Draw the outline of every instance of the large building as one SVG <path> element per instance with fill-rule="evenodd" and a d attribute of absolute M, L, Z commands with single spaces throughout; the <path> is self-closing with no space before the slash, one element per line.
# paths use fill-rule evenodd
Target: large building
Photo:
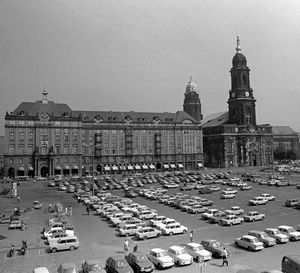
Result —
<path fill-rule="evenodd" d="M 250 86 L 250 70 L 247 65 L 247 61 L 245 56 L 241 52 L 240 42 L 238 37 L 237 42 L 236 53 L 232 60 L 231 77 L 231 88 L 229 91 L 228 105 L 229 111 L 210 115 L 202 121 L 203 129 L 204 161 L 205 166 L 216 167 L 245 166 L 255 166 L 268 165 L 273 161 L 272 140 L 272 128 L 269 124 L 261 125 L 256 125 L 256 102 L 252 88 Z"/>
<path fill-rule="evenodd" d="M 202 116 L 199 96 L 195 89 L 196 85 L 190 80 L 186 88 L 184 110 L 173 113 L 122 112 L 106 111 L 72 110 L 68 105 L 48 100 L 48 91 L 43 89 L 42 100 L 33 102 L 22 102 L 12 113 L 6 113 L 5 120 L 5 146 L 4 157 L 5 175 L 12 176 L 18 175 L 41 176 L 60 174 L 68 175 L 79 174 L 96 170 L 101 173 L 163 170 L 194 169 L 198 166 L 202 166 L 203 162 L 202 128 L 199 122 Z"/>

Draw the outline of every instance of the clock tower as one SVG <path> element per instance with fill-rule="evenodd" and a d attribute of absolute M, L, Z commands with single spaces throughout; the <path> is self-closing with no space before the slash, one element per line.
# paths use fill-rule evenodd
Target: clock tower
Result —
<path fill-rule="evenodd" d="M 241 53 L 241 49 L 239 37 L 237 37 L 237 42 L 236 53 L 232 60 L 231 79 L 231 90 L 229 90 L 229 97 L 228 101 L 229 109 L 229 124 L 246 125 L 256 125 L 256 121 L 255 104 L 256 101 L 253 95 L 253 91 L 250 87 L 250 83 L 249 74 L 250 70 L 247 65 L 247 61 L 245 56 Z"/>

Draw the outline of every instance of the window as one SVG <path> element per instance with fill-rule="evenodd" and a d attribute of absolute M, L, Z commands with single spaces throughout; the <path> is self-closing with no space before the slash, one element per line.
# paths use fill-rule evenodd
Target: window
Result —
<path fill-rule="evenodd" d="M 29 154 L 33 153 L 33 145 L 28 145 L 28 152 Z"/>
<path fill-rule="evenodd" d="M 56 154 L 60 154 L 60 147 L 61 146 L 57 145 L 55 147 L 55 152 Z"/>
<path fill-rule="evenodd" d="M 64 148 L 64 154 L 68 154 L 69 152 L 69 146 L 65 145 Z"/>
<path fill-rule="evenodd" d="M 20 158 L 19 160 L 19 164 L 23 164 L 23 158 Z"/>
<path fill-rule="evenodd" d="M 68 157 L 65 157 L 64 159 L 64 163 L 68 163 Z"/>
<path fill-rule="evenodd" d="M 48 147 L 47 146 L 43 146 L 42 145 L 41 150 L 42 155 L 46 155 L 48 151 Z"/>
<path fill-rule="evenodd" d="M 24 134 L 25 133 L 21 132 L 19 134 L 19 141 L 24 141 Z"/>
<path fill-rule="evenodd" d="M 15 150 L 15 146 L 14 145 L 10 145 L 9 148 L 9 154 L 14 154 Z"/>
<path fill-rule="evenodd" d="M 73 145 L 72 148 L 72 152 L 73 154 L 77 154 L 78 152 L 78 146 L 77 145 Z"/>
<path fill-rule="evenodd" d="M 19 152 L 20 154 L 24 154 L 24 145 L 19 145 Z"/>
<path fill-rule="evenodd" d="M 78 135 L 77 134 L 73 134 L 73 142 L 77 142 L 78 138 Z"/>
<path fill-rule="evenodd" d="M 69 140 L 69 135 L 68 134 L 64 134 L 64 142 L 68 142 Z"/>
<path fill-rule="evenodd" d="M 33 142 L 33 133 L 29 133 L 28 137 L 28 141 L 31 142 Z"/>
<path fill-rule="evenodd" d="M 9 138 L 10 141 L 14 141 L 15 137 L 15 134 L 11 132 Z"/>
<path fill-rule="evenodd" d="M 56 142 L 60 142 L 60 134 L 56 134 L 55 141 Z"/>

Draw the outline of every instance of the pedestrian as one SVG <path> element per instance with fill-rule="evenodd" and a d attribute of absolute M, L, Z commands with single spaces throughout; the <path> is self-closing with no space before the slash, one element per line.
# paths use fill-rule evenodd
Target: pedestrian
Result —
<path fill-rule="evenodd" d="M 77 200 L 79 204 L 80 202 L 80 197 L 78 195 Z"/>
<path fill-rule="evenodd" d="M 125 254 L 127 254 L 129 250 L 129 244 L 128 239 L 125 239 L 124 242 L 124 250 Z"/>
<path fill-rule="evenodd" d="M 70 204 L 69 209 L 69 216 L 72 216 L 72 206 Z"/>
<path fill-rule="evenodd" d="M 193 242 L 193 230 L 191 230 L 189 234 L 190 242 Z"/>
<path fill-rule="evenodd" d="M 18 203 L 20 203 L 20 196 L 18 196 L 17 199 Z"/>
<path fill-rule="evenodd" d="M 65 210 L 65 215 L 68 216 L 68 207 L 66 205 Z"/>
<path fill-rule="evenodd" d="M 89 207 L 87 205 L 86 210 L 88 216 L 89 214 Z"/>
<path fill-rule="evenodd" d="M 222 262 L 222 268 L 224 265 L 228 266 L 228 253 L 225 248 L 223 248 L 224 250 L 224 255 L 222 257 L 223 261 Z"/>
<path fill-rule="evenodd" d="M 138 245 L 136 243 L 133 249 L 133 252 L 137 252 L 138 250 Z"/>

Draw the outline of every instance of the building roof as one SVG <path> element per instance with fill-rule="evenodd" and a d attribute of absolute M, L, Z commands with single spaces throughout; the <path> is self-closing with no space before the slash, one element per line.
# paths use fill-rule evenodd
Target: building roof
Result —
<path fill-rule="evenodd" d="M 296 132 L 288 126 L 272 126 L 272 130 L 274 135 L 297 135 L 297 132 Z"/>
<path fill-rule="evenodd" d="M 202 120 L 201 123 L 203 126 L 203 128 L 210 127 L 220 126 L 221 125 L 227 122 L 228 122 L 228 111 L 224 111 L 226 112 L 220 112 L 209 115 Z"/>

